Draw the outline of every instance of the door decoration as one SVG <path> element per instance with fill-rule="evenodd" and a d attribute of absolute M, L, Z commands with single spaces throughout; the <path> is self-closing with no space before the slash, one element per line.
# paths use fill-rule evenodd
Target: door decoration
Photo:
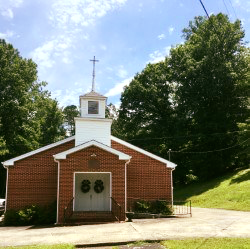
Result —
<path fill-rule="evenodd" d="M 95 182 L 94 191 L 97 193 L 101 193 L 104 189 L 103 181 L 101 180 L 96 180 Z"/>
<path fill-rule="evenodd" d="M 85 193 L 89 192 L 90 188 L 90 186 L 91 182 L 88 180 L 83 180 L 81 185 L 81 189 L 83 193 Z"/>

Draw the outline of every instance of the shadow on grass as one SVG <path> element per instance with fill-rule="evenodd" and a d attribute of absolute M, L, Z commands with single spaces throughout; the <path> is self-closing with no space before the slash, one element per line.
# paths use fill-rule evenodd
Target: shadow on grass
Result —
<path fill-rule="evenodd" d="M 245 181 L 250 180 L 250 170 L 248 171 L 245 172 L 245 173 L 234 178 L 230 181 L 230 185 L 232 184 L 239 183 Z"/>
<path fill-rule="evenodd" d="M 174 188 L 174 198 L 176 201 L 181 200 L 185 201 L 186 200 L 190 199 L 190 198 L 203 193 L 214 188 L 218 187 L 221 183 L 222 182 L 229 179 L 237 173 L 235 172 L 231 173 L 229 173 L 224 176 L 219 177 L 208 181 L 206 182 L 198 182 L 188 185 L 176 186 L 178 187 Z"/>

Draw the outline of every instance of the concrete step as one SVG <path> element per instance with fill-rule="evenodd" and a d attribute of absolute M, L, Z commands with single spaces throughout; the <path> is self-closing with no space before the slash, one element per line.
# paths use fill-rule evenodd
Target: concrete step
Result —
<path fill-rule="evenodd" d="M 101 212 L 96 212 L 90 211 L 86 212 L 78 211 L 77 212 L 73 212 L 72 216 L 68 219 L 67 218 L 67 223 L 87 223 L 92 222 L 96 223 L 103 222 L 112 222 L 117 221 L 115 217 L 113 216 L 112 212 L 105 212 L 107 211 Z"/>

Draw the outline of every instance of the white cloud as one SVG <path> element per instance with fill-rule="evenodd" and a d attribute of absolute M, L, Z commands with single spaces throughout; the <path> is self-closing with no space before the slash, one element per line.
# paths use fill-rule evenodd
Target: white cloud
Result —
<path fill-rule="evenodd" d="M 60 58 L 62 62 L 67 64 L 71 63 L 70 57 L 70 53 L 68 50 L 72 45 L 72 37 L 68 36 L 69 37 L 60 36 L 58 37 L 46 42 L 41 46 L 37 48 L 29 54 L 31 55 L 31 56 L 41 69 L 48 68 L 52 67 L 55 63 L 56 58 L 60 57 Z"/>
<path fill-rule="evenodd" d="M 113 68 L 111 67 L 106 67 L 106 70 L 110 72 L 113 72 Z"/>
<path fill-rule="evenodd" d="M 11 19 L 15 16 L 14 15 L 12 9 L 4 9 L 6 10 L 2 10 L 1 13 L 2 16 L 7 17 Z"/>
<path fill-rule="evenodd" d="M 168 46 L 164 48 L 163 51 L 161 51 L 157 50 L 150 54 L 149 53 L 150 60 L 146 63 L 153 63 L 151 64 L 157 63 L 161 61 L 164 61 L 166 56 L 168 56 L 171 48 L 171 46 Z"/>
<path fill-rule="evenodd" d="M 123 78 L 127 77 L 128 72 L 126 71 L 122 65 L 118 68 L 117 75 L 118 77 Z"/>
<path fill-rule="evenodd" d="M 121 101 L 114 103 L 115 106 L 117 110 L 120 109 L 121 103 Z"/>
<path fill-rule="evenodd" d="M 53 5 L 50 14 L 50 19 L 53 23 L 56 26 L 64 29 L 65 27 L 74 26 L 88 26 L 94 23 L 95 19 L 102 17 L 107 14 L 107 12 L 111 11 L 122 6 L 127 0 L 84 0 L 86 1 L 80 0 L 57 0 Z"/>
<path fill-rule="evenodd" d="M 31 51 L 31 56 L 38 65 L 43 68 L 48 68 L 52 67 L 55 62 L 53 58 L 52 59 L 52 55 L 56 47 L 56 40 L 52 40 L 43 44 L 43 45 L 37 48 L 32 52 Z"/>
<path fill-rule="evenodd" d="M 12 19 L 14 16 L 13 9 L 16 8 L 20 7 L 23 2 L 23 0 L 0 0 L 0 14 L 5 17 Z"/>
<path fill-rule="evenodd" d="M 243 0 L 245 1 L 239 0 L 235 0 L 233 1 L 233 5 L 234 5 L 241 8 L 242 9 L 248 12 L 250 12 L 250 1 L 248 0 Z"/>
<path fill-rule="evenodd" d="M 51 92 L 52 99 L 53 98 L 57 98 L 55 99 L 60 100 L 60 106 L 66 107 L 65 106 L 74 104 L 74 105 L 78 106 L 79 104 L 79 96 L 85 92 L 86 92 L 86 89 L 84 89 L 81 87 L 73 90 L 71 90 L 67 89 L 63 91 L 64 90 L 56 90 Z"/>
<path fill-rule="evenodd" d="M 165 39 L 165 34 L 160 34 L 160 36 L 159 34 L 157 38 L 160 40 Z"/>
<path fill-rule="evenodd" d="M 171 36 L 174 30 L 174 27 L 170 26 L 168 30 L 168 31 Z"/>
<path fill-rule="evenodd" d="M 114 96 L 121 94 L 122 91 L 123 93 L 123 88 L 126 86 L 128 86 L 133 78 L 134 77 L 129 77 L 131 78 L 128 78 L 117 84 L 106 93 L 105 96 L 109 97 Z"/>
<path fill-rule="evenodd" d="M 56 32 L 63 34 L 58 37 L 52 37 L 35 49 L 31 54 L 32 58 L 38 63 L 39 67 L 44 68 L 48 68 L 53 66 L 58 58 L 60 58 L 60 61 L 67 64 L 71 63 L 71 51 L 74 46 L 80 39 L 89 40 L 89 36 L 84 29 L 84 27 L 93 24 L 97 19 L 102 17 L 110 11 L 114 10 L 122 6 L 127 0 L 55 0 L 53 4 L 52 3 L 52 8 L 49 14 L 49 19 L 53 25 Z M 105 45 L 101 45 L 102 51 L 107 49 Z"/>
<path fill-rule="evenodd" d="M 106 46 L 102 44 L 101 46 L 100 44 L 100 49 L 104 51 L 108 50 L 107 49 L 107 47 Z"/>
<path fill-rule="evenodd" d="M 7 39 L 13 37 L 14 33 L 12 31 L 8 31 L 5 33 L 1 33 L 0 31 L 0 37 L 1 39 L 5 39 L 7 41 L 9 40 Z"/>

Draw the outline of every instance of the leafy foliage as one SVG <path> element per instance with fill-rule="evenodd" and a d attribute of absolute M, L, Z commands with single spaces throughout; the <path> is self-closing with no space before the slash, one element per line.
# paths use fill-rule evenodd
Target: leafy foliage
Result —
<path fill-rule="evenodd" d="M 139 200 L 140 201 L 136 201 L 134 205 L 134 209 L 133 211 L 137 213 L 144 213 L 161 214 L 169 215 L 173 214 L 173 211 L 169 202 L 162 200 L 151 201 Z"/>
<path fill-rule="evenodd" d="M 156 154 L 168 159 L 168 151 L 172 148 L 171 158 L 177 165 L 174 178 L 177 183 L 187 183 L 191 181 L 204 180 L 223 174 L 228 171 L 247 164 L 247 149 L 250 143 L 244 143 L 240 130 L 244 125 L 249 117 L 249 109 L 247 109 L 249 93 L 250 73 L 250 50 L 243 45 L 244 32 L 239 21 L 231 23 L 226 15 L 213 15 L 208 19 L 201 17 L 196 17 L 183 32 L 185 43 L 171 49 L 169 57 L 165 61 L 154 64 L 148 64 L 144 70 L 135 76 L 129 86 L 125 87 L 121 97 L 121 107 L 117 122 L 119 131 L 118 136 Z M 243 141 L 246 152 L 239 156 L 243 146 Z"/>
<path fill-rule="evenodd" d="M 52 224 L 56 222 L 56 202 L 48 206 L 41 207 L 36 205 L 32 205 L 23 209 L 17 211 L 15 210 L 8 210 L 5 212 L 4 219 L 4 223 L 6 226 L 15 225 L 37 225 Z"/>
<path fill-rule="evenodd" d="M 105 110 L 105 114 L 106 118 L 112 119 L 113 121 L 112 120 L 111 130 L 111 134 L 114 136 L 119 136 L 121 133 L 120 128 L 118 124 L 118 114 L 119 116 L 118 110 L 115 105 L 114 105 L 111 103 L 107 105 Z"/>
<path fill-rule="evenodd" d="M 75 125 L 74 118 L 79 116 L 79 111 L 75 105 L 69 105 L 71 106 L 66 106 L 63 110 L 65 125 L 66 123 L 67 131 L 68 135 L 71 136 L 75 135 Z"/>
<path fill-rule="evenodd" d="M 169 78 L 169 70 L 164 61 L 156 64 L 148 64 L 144 70 L 139 74 L 136 75 L 128 87 L 125 87 L 121 97 L 121 107 L 120 107 L 118 123 L 120 132 L 120 136 L 126 140 L 135 140 L 132 142 L 141 147 L 143 147 L 159 155 L 160 146 L 158 141 L 152 139 L 155 138 L 168 136 L 173 132 L 174 126 L 174 119 L 173 104 L 171 96 L 173 85 L 168 82 Z"/>
<path fill-rule="evenodd" d="M 194 23 L 190 23 L 189 29 L 183 30 L 187 40 L 184 45 L 181 45 L 171 51 L 171 56 L 169 63 L 172 73 L 173 80 L 179 83 L 180 86 L 177 91 L 178 103 L 177 114 L 184 117 L 182 119 L 188 128 L 186 131 L 191 135 L 196 135 L 188 145 L 183 145 L 183 151 L 210 151 L 219 150 L 212 155 L 208 153 L 197 156 L 190 157 L 192 165 L 188 166 L 193 169 L 193 173 L 203 179 L 212 177 L 222 174 L 230 168 L 235 168 L 234 159 L 239 150 L 235 149 L 220 151 L 221 148 L 232 147 L 238 142 L 238 134 L 229 132 L 238 130 L 238 122 L 244 122 L 247 117 L 247 97 L 246 93 L 247 83 L 247 72 L 250 70 L 246 59 L 249 55 L 242 42 L 244 35 L 239 20 L 234 23 L 230 23 L 227 17 L 221 13 L 216 16 L 211 16 L 209 20 L 198 18 L 195 19 Z M 209 135 L 211 134 L 218 134 L 217 136 Z"/>
<path fill-rule="evenodd" d="M 3 40 L 0 40 L 0 162 L 4 161 L 8 159 L 25 153 L 38 148 L 42 146 L 56 141 L 64 136 L 64 129 L 62 128 L 63 118 L 62 112 L 58 106 L 56 101 L 51 99 L 49 93 L 43 89 L 47 83 L 38 81 L 37 72 L 37 65 L 30 59 L 22 58 L 19 53 L 12 45 L 7 43 Z M 0 196 L 4 195 L 5 191 L 5 170 L 1 165 L 0 170 Z"/>

